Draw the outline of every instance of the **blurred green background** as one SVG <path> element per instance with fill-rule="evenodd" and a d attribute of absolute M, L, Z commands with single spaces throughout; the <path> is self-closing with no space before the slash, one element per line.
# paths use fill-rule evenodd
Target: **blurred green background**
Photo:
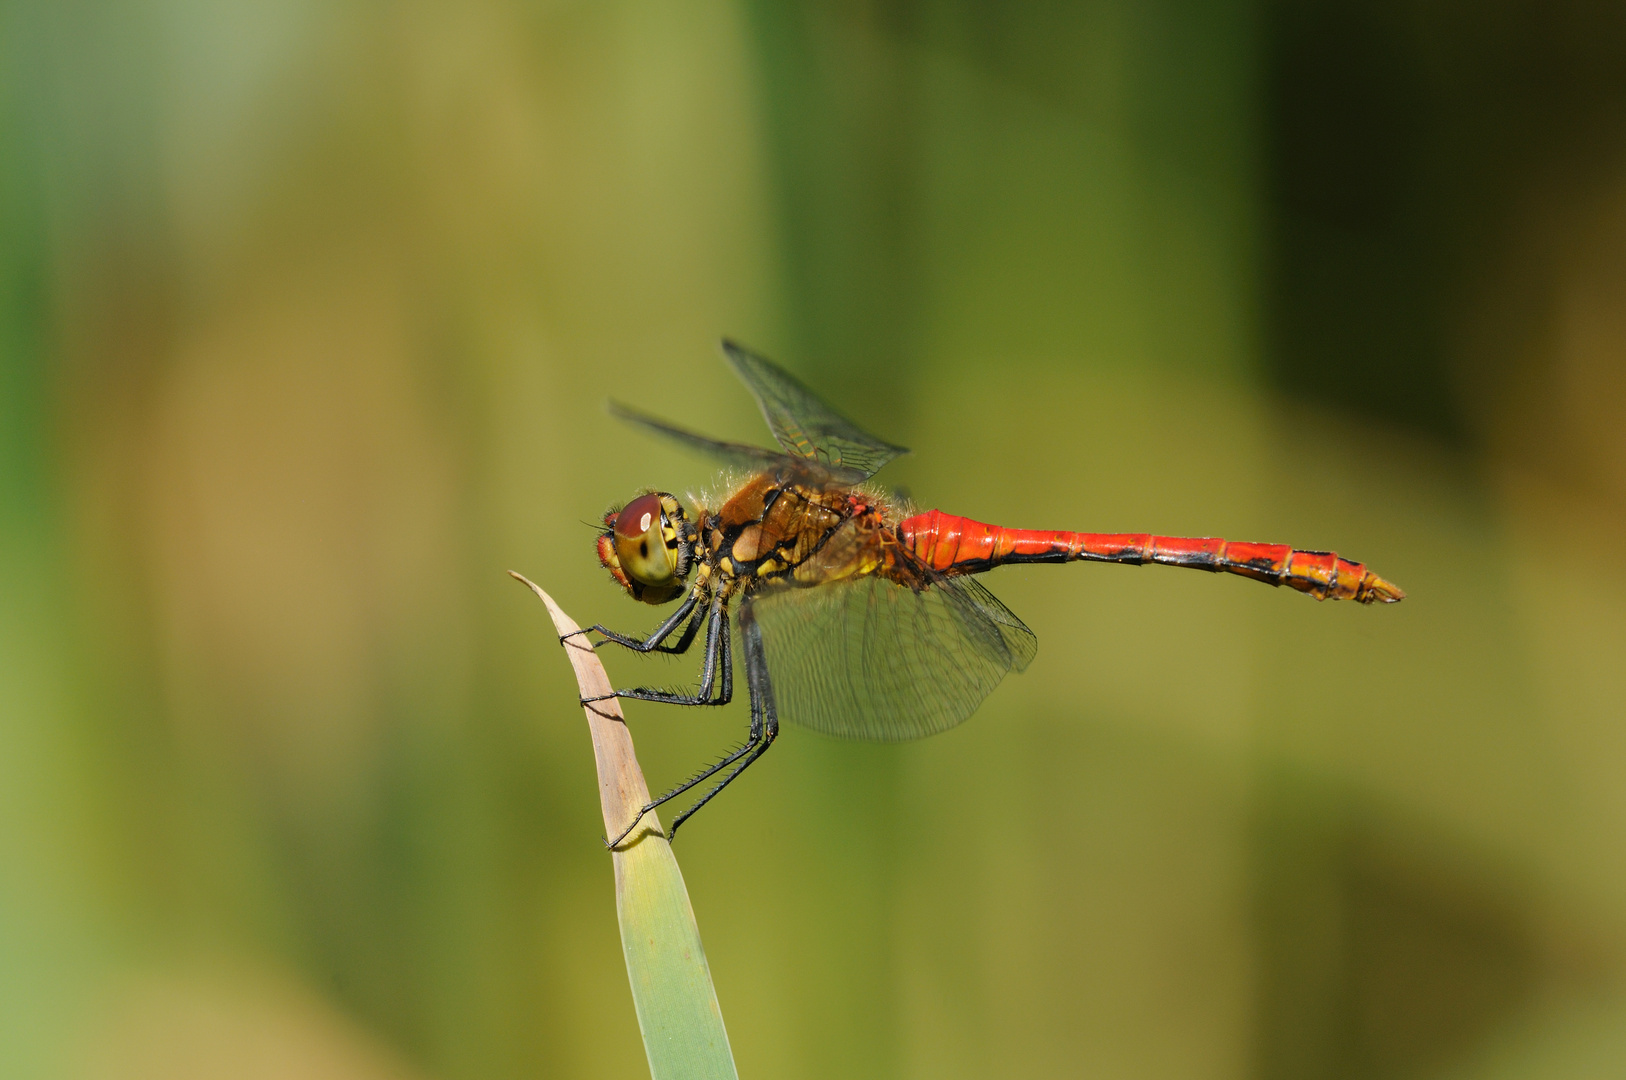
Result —
<path fill-rule="evenodd" d="M 0 1073 L 8 1077 L 637 1077 L 646 1069 L 621 961 L 586 731 L 544 610 L 503 571 L 533 576 L 576 618 L 640 631 L 656 614 L 621 597 L 594 560 L 591 520 L 644 487 L 707 491 L 711 467 L 612 422 L 601 405 L 611 395 L 722 437 L 762 442 L 767 432 L 715 351 L 725 332 L 779 359 L 876 433 L 916 450 L 881 475 L 923 504 L 1013 525 L 1225 536 L 1337 548 L 1409 590 L 1399 608 L 1326 605 L 1233 578 L 1105 566 L 1008 568 L 987 581 L 1040 635 L 1039 659 L 953 733 L 901 748 L 840 744 L 797 730 L 682 834 L 682 860 L 743 1077 L 1481 1077 L 1626 1076 L 1626 21 L 1619 6 L 1567 0 L 995 3 L 360 3 L 59 0 L 5 5 L 0 26 Z M 744 732 L 740 702 L 717 715 L 628 707 L 650 783 L 668 785 Z M 608 654 L 619 683 L 689 679 L 691 664 Z"/>

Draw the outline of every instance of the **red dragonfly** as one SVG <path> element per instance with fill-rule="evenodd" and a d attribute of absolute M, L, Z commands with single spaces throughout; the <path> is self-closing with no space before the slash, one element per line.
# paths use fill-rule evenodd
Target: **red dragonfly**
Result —
<path fill-rule="evenodd" d="M 944 731 L 964 721 L 1009 671 L 1025 669 L 1037 652 L 1034 633 L 972 577 L 1004 564 L 1083 561 L 1160 564 L 1228 572 L 1327 599 L 1352 599 L 1362 604 L 1398 602 L 1405 593 L 1361 565 L 1333 554 L 1268 544 L 1157 536 L 1012 529 L 932 510 L 915 515 L 865 480 L 906 450 L 867 433 L 837 413 L 790 373 L 731 342 L 723 341 L 725 357 L 756 398 L 782 452 L 709 439 L 622 406 L 610 406 L 619 417 L 749 472 L 716 507 L 686 507 L 672 494 L 653 490 L 607 512 L 596 549 L 601 562 L 634 599 L 656 606 L 682 599 L 672 615 L 642 639 L 595 625 L 584 631 L 638 652 L 685 653 L 705 628 L 703 666 L 695 693 L 643 687 L 619 690 L 611 696 L 692 706 L 723 706 L 733 695 L 734 618 L 750 702 L 750 726 L 746 742 L 648 804 L 609 846 L 619 845 L 648 811 L 716 777 L 712 787 L 673 820 L 670 834 L 760 757 L 776 739 L 780 717 L 833 736 L 874 741 L 905 741 Z"/>

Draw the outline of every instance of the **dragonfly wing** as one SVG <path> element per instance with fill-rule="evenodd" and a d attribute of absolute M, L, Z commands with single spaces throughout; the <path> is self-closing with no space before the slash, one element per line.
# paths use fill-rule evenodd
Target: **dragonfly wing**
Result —
<path fill-rule="evenodd" d="M 1037 640 L 1032 630 L 991 593 L 975 579 L 967 577 L 950 577 L 942 579 L 995 626 L 1010 657 L 1012 670 L 1024 672 L 1037 653 Z"/>
<path fill-rule="evenodd" d="M 788 455 L 745 444 L 719 441 L 689 431 L 611 400 L 608 410 L 619 419 L 653 432 L 703 454 L 755 472 L 770 472 L 816 484 L 835 482 L 851 485 L 860 482 L 868 475 L 851 468 L 833 468 L 822 463 Z"/>
<path fill-rule="evenodd" d="M 764 649 L 780 715 L 787 720 L 836 737 L 888 742 L 916 739 L 954 727 L 968 717 L 1009 671 L 1025 669 L 1037 649 L 1033 633 L 984 588 L 966 578 L 940 578 L 920 592 L 871 575 L 807 588 L 784 588 L 760 592 L 749 601 L 763 634 Z"/>
<path fill-rule="evenodd" d="M 809 388 L 777 365 L 725 339 L 722 345 L 727 360 L 754 395 L 775 438 L 789 455 L 820 461 L 835 468 L 857 470 L 865 479 L 908 449 L 880 440 L 838 414 Z"/>

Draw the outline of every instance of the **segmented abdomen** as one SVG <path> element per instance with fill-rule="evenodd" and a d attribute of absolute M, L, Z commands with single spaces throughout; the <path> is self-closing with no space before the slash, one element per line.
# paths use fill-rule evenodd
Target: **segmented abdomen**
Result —
<path fill-rule="evenodd" d="M 1136 534 L 1103 534 L 1004 528 L 932 510 L 901 522 L 897 529 L 898 538 L 908 550 L 933 569 L 950 574 L 978 573 L 1006 563 L 1084 561 L 1163 564 L 1234 573 L 1278 586 L 1282 584 L 1320 599 L 1353 599 L 1361 603 L 1395 603 L 1406 596 L 1402 590 L 1356 563 L 1327 552 L 1301 550 L 1282 545 L 1236 542 L 1215 538 L 1183 538 Z"/>

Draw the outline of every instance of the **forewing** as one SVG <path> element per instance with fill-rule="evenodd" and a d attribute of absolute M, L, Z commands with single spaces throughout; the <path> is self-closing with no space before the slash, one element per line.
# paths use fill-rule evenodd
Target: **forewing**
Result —
<path fill-rule="evenodd" d="M 611 400 L 608 411 L 618 418 L 706 455 L 754 472 L 771 472 L 815 484 L 834 482 L 851 485 L 860 482 L 868 475 L 855 469 L 831 467 L 823 463 L 783 454 L 746 444 L 718 441 L 689 431 Z"/>
<path fill-rule="evenodd" d="M 729 340 L 722 341 L 724 353 L 732 367 L 755 396 L 777 441 L 790 455 L 822 462 L 834 468 L 855 470 L 865 479 L 892 459 L 909 451 L 869 434 L 840 415 L 800 381 L 769 360 L 756 355 Z"/>
<path fill-rule="evenodd" d="M 759 592 L 750 602 L 762 631 L 768 669 L 781 718 L 836 737 L 888 742 L 916 739 L 951 728 L 966 719 L 1009 671 L 1025 669 L 1037 649 L 1033 633 L 981 586 L 966 578 L 940 578 L 920 592 L 876 577 L 867 576 L 808 588 L 788 588 Z"/>

